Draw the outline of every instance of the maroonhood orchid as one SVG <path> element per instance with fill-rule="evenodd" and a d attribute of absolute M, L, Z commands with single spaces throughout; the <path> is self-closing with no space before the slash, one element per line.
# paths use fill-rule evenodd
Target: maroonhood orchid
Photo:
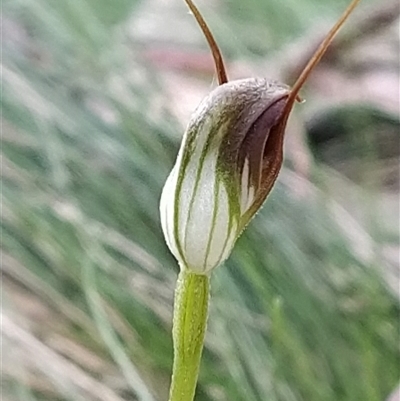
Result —
<path fill-rule="evenodd" d="M 239 235 L 264 202 L 275 182 L 282 165 L 283 143 L 287 120 L 302 86 L 327 49 L 333 38 L 360 0 L 352 0 L 349 6 L 321 44 L 292 87 L 262 78 L 251 78 L 228 82 L 222 57 L 213 37 L 200 13 L 191 0 L 185 0 L 200 26 L 209 44 L 215 61 L 219 84 L 201 103 L 192 116 L 183 138 L 176 162 L 167 180 L 162 193 L 160 207 L 162 228 L 169 248 L 178 261 L 181 269 L 178 279 L 175 298 L 173 330 L 174 352 L 174 362 L 169 401 L 192 401 L 194 396 L 205 332 L 208 310 L 210 272 L 229 256 Z"/>

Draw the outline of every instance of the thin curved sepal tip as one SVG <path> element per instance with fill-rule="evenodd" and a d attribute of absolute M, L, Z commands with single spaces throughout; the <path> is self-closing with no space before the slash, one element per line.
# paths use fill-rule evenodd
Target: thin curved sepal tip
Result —
<path fill-rule="evenodd" d="M 293 86 L 290 94 L 287 101 L 286 106 L 284 113 L 285 118 L 287 119 L 291 111 L 294 102 L 299 99 L 298 93 L 308 78 L 310 74 L 319 62 L 327 50 L 329 46 L 340 29 L 345 22 L 361 0 L 353 0 L 343 13 L 339 19 L 329 32 L 307 64 L 297 79 Z"/>
<path fill-rule="evenodd" d="M 189 8 L 193 14 L 203 33 L 206 39 L 211 50 L 215 65 L 217 75 L 219 84 L 219 86 L 229 81 L 228 80 L 226 71 L 222 55 L 218 46 L 209 28 L 198 9 L 191 0 L 185 0 Z"/>

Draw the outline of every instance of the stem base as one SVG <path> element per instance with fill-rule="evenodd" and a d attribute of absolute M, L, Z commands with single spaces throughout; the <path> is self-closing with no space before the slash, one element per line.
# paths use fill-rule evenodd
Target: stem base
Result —
<path fill-rule="evenodd" d="M 209 277 L 204 275 L 197 275 L 187 270 L 183 270 L 179 273 L 175 295 L 173 327 L 174 358 L 172 378 L 169 401 L 193 401 L 196 387 L 207 322 L 209 298 Z"/>

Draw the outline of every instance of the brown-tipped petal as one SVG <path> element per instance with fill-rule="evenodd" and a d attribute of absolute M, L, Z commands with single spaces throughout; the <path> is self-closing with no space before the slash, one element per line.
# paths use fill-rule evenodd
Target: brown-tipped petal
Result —
<path fill-rule="evenodd" d="M 248 174 L 248 187 L 246 196 L 246 188 L 242 185 L 242 194 L 244 194 L 241 204 L 241 208 L 242 220 L 248 220 L 257 210 L 268 194 L 276 178 L 278 172 L 282 163 L 282 152 L 284 129 L 276 129 L 282 117 L 288 95 L 286 95 L 278 100 L 265 110 L 250 128 L 242 144 L 240 151 L 239 169 L 240 169 L 242 176 Z M 273 174 L 269 174 L 269 168 L 273 168 Z M 271 177 L 275 177 L 272 181 Z"/>

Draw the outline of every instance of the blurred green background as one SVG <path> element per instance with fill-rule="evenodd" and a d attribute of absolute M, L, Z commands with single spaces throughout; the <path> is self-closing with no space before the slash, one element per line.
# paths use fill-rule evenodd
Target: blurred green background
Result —
<path fill-rule="evenodd" d="M 163 183 L 173 164 L 190 112 L 215 85 L 214 71 L 205 41 L 183 1 L 139 0 L 3 0 L 2 15 L 2 400 L 49 400 L 166 401 L 172 360 L 171 328 L 173 293 L 178 266 L 165 245 L 159 222 L 158 203 Z M 268 201 L 240 239 L 231 258 L 213 274 L 210 318 L 196 401 L 384 401 L 395 389 L 399 380 L 399 111 L 398 1 L 363 0 L 302 92 L 306 102 L 296 107 L 287 131 L 285 166 Z M 248 0 L 201 1 L 197 2 L 225 54 L 230 78 L 260 75 L 293 83 L 302 65 L 349 0 Z"/>

